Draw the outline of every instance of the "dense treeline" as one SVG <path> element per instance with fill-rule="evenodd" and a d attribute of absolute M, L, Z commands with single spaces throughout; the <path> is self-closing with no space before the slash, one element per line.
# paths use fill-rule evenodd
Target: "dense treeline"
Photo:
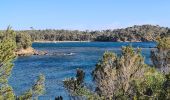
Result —
<path fill-rule="evenodd" d="M 96 88 L 95 91 L 88 89 L 83 80 L 84 78 L 84 73 L 82 70 L 78 70 L 77 73 L 76 78 L 69 78 L 64 81 L 64 85 L 68 90 L 69 91 L 71 96 L 75 98 L 83 98 L 91 100 L 169 100 L 170 98 L 170 33 L 166 34 L 162 34 L 160 38 L 157 39 L 158 41 L 157 49 L 153 49 L 151 52 L 151 57 L 153 64 L 152 66 L 145 64 L 144 59 L 144 58 L 141 54 L 141 50 L 139 49 L 135 49 L 130 46 L 124 47 L 122 47 L 122 52 L 119 56 L 112 52 L 105 52 L 103 56 L 96 65 L 95 68 L 92 73 Z"/>
<path fill-rule="evenodd" d="M 26 33 L 30 34 L 33 41 L 115 41 L 113 42 L 122 41 L 129 41 L 133 42 L 138 41 L 155 41 L 157 37 L 161 34 L 167 33 L 168 29 L 168 28 L 158 26 L 148 25 L 144 25 L 140 26 L 136 25 L 132 27 L 127 27 L 127 28 L 111 30 L 95 31 L 91 31 L 85 30 L 87 31 L 69 30 L 54 30 L 50 29 L 42 30 L 32 30 L 18 31 L 16 32 L 22 33 Z"/>

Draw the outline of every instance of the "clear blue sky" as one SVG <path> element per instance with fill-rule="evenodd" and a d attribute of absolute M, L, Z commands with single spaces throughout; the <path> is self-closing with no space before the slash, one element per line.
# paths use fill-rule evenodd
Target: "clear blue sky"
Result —
<path fill-rule="evenodd" d="M 53 29 L 73 29 L 83 30 L 87 29 L 94 30 L 111 29 L 124 27 L 131 26 L 137 24 L 137 25 L 146 24 L 151 24 L 170 27 L 170 0 L 0 0 L 0 29 L 6 29 L 7 26 L 10 25 L 15 29 L 30 29 L 30 27 L 34 27 L 36 29 L 44 29 L 48 28 Z"/>

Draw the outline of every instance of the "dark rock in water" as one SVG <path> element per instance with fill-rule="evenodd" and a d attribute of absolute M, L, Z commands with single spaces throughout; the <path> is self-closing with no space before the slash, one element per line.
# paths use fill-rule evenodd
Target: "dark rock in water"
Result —
<path fill-rule="evenodd" d="M 63 55 L 70 55 L 68 56 L 73 55 L 76 53 L 67 53 Z"/>
<path fill-rule="evenodd" d="M 59 96 L 55 97 L 55 100 L 63 100 L 63 97 L 62 96 Z"/>
<path fill-rule="evenodd" d="M 47 55 L 49 53 L 46 51 L 38 51 L 36 50 L 33 55 Z"/>
<path fill-rule="evenodd" d="M 61 52 L 52 52 L 51 55 L 62 56 L 65 54 Z"/>

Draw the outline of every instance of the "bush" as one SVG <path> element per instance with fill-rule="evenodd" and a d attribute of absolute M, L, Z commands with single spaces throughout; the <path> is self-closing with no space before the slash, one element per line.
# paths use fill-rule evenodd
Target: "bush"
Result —
<path fill-rule="evenodd" d="M 14 31 L 9 28 L 8 27 L 7 32 L 6 30 L 4 34 L 3 32 L 3 37 L 0 42 L 0 100 L 16 100 L 30 100 L 34 97 L 36 98 L 44 92 L 42 92 L 44 89 L 44 83 L 45 79 L 43 75 L 40 75 L 40 76 L 35 84 L 31 89 L 31 91 L 28 91 L 21 96 L 17 97 L 14 92 L 12 88 L 8 83 L 8 79 L 11 73 L 13 66 L 13 62 L 16 56 L 14 52 L 15 52 L 16 48 L 15 34 Z"/>
<path fill-rule="evenodd" d="M 31 47 L 32 44 L 31 37 L 30 35 L 25 33 L 26 34 L 22 33 L 18 33 L 16 36 L 16 41 L 18 50 L 19 49 L 28 49 L 26 48 Z"/>
<path fill-rule="evenodd" d="M 158 45 L 156 50 L 152 50 L 151 53 L 151 58 L 154 65 L 157 69 L 163 73 L 168 74 L 170 71 L 170 37 L 164 37 L 158 40 Z"/>

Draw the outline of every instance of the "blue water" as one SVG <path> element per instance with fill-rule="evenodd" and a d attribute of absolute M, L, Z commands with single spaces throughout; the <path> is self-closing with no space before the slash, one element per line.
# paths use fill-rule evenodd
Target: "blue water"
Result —
<path fill-rule="evenodd" d="M 48 55 L 38 56 L 18 57 L 14 63 L 15 63 L 9 82 L 12 86 L 16 94 L 19 95 L 30 88 L 34 83 L 40 73 L 43 73 L 46 77 L 45 85 L 46 90 L 45 94 L 38 99 L 45 100 L 54 99 L 55 96 L 60 96 L 60 95 L 64 97 L 64 100 L 68 98 L 68 94 L 64 87 L 63 88 L 62 80 L 69 77 L 75 76 L 77 67 L 78 68 L 83 68 L 86 73 L 85 81 L 89 86 L 93 85 L 93 83 L 91 75 L 92 70 L 95 68 L 95 65 L 102 56 L 105 51 L 111 51 L 115 52 L 118 54 L 122 53 L 121 52 L 121 47 L 124 46 L 130 45 L 136 48 L 138 47 L 142 48 L 142 54 L 145 58 L 145 62 L 148 64 L 151 64 L 150 55 L 150 50 L 156 46 L 156 43 L 152 42 L 125 43 L 107 42 L 77 42 L 73 43 L 35 43 L 34 42 L 33 47 L 38 50 L 44 50 L 49 52 L 49 54 Z"/>

